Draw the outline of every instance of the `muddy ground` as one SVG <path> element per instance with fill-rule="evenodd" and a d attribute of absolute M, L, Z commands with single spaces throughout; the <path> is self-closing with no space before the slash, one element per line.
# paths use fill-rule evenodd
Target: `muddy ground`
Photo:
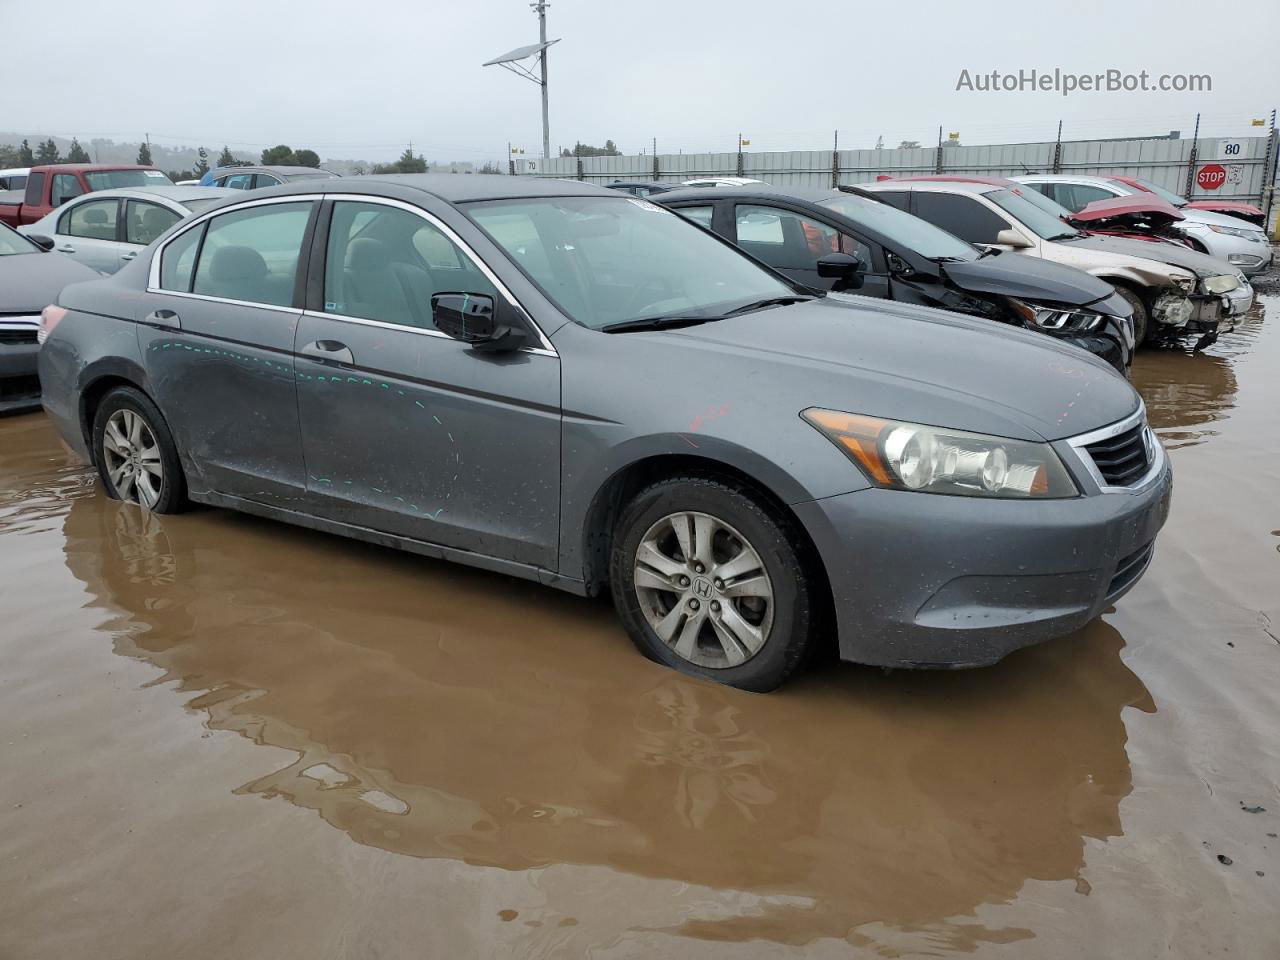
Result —
<path fill-rule="evenodd" d="M 1134 376 L 1176 467 L 1174 507 L 1146 579 L 1111 612 L 1073 636 L 1018 653 L 993 669 L 950 674 L 891 673 L 843 665 L 811 671 L 776 695 L 757 696 L 683 678 L 643 660 L 631 647 L 608 607 L 518 582 L 213 509 L 160 519 L 105 499 L 90 472 L 67 457 L 41 413 L 0 420 L 0 959 L 101 958 L 705 958 L 969 955 L 1019 958 L 1280 957 L 1280 293 L 1274 281 L 1256 313 L 1202 356 L 1168 349 L 1140 353 Z"/>

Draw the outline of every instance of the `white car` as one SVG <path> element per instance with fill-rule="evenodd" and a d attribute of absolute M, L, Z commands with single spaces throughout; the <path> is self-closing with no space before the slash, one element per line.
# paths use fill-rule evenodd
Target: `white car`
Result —
<path fill-rule="evenodd" d="M 681 185 L 689 187 L 738 187 L 756 184 L 766 184 L 766 182 L 758 179 L 742 177 L 708 177 L 683 181 Z"/>
<path fill-rule="evenodd" d="M 1111 283 L 1133 308 L 1135 341 L 1199 333 L 1198 347 L 1216 340 L 1220 322 L 1230 324 L 1237 311 L 1243 312 L 1253 303 L 1252 291 L 1240 302 L 1232 295 L 1247 283 L 1239 271 L 1224 261 L 1171 242 L 1102 235 L 1086 235 L 1043 206 L 1026 198 L 1018 185 L 999 178 L 937 176 L 918 180 L 884 180 L 845 189 L 872 194 L 978 246 L 1044 259 L 1079 268 Z"/>
<path fill-rule="evenodd" d="M 29 167 L 0 169 L 0 192 L 24 189 L 30 171 Z"/>
<path fill-rule="evenodd" d="M 1224 260 L 1247 276 L 1266 271 L 1272 260 L 1272 248 L 1264 231 L 1249 221 L 1224 214 L 1191 207 L 1186 198 L 1145 181 L 1146 190 L 1113 177 L 1069 174 L 1032 174 L 1012 178 L 1044 194 L 1072 212 L 1077 212 L 1094 201 L 1121 196 L 1152 194 L 1176 207 L 1185 218 L 1172 228 L 1189 240 L 1193 248 Z"/>
<path fill-rule="evenodd" d="M 178 221 L 227 197 L 239 195 L 236 191 L 224 188 L 159 186 L 112 189 L 85 194 L 64 204 L 34 223 L 21 227 L 19 231 L 47 249 L 52 248 L 104 274 L 111 274 L 136 257 L 144 247 Z"/>

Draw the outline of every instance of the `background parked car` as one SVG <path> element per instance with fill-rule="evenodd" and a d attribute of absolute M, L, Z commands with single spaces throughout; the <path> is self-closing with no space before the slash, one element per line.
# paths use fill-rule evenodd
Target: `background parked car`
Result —
<path fill-rule="evenodd" d="M 134 165 L 88 164 L 57 164 L 32 167 L 20 202 L 15 196 L 0 201 L 0 221 L 16 228 L 40 220 L 52 210 L 82 194 L 108 189 L 145 186 L 172 185 L 168 177 L 160 171 L 150 167 Z"/>
<path fill-rule="evenodd" d="M 95 272 L 67 258 L 49 255 L 38 246 L 5 224 L 0 224 L 0 414 L 36 408 L 39 404 L 40 390 L 37 375 L 38 329 L 42 308 L 53 303 L 66 284 L 98 278 Z"/>
<path fill-rule="evenodd" d="M 728 176 L 717 177 L 712 176 L 683 181 L 682 185 L 688 187 L 736 187 L 752 185 L 767 185 L 765 181 L 752 178 Z"/>
<path fill-rule="evenodd" d="M 262 189 L 300 180 L 329 179 L 338 178 L 339 175 L 322 169 L 300 166 L 237 166 L 211 170 L 200 179 L 199 185 L 225 187 L 230 189 L 245 190 Z"/>
<path fill-rule="evenodd" d="M 1191 206 L 1185 198 L 1152 185 L 1137 187 L 1135 179 L 1067 174 L 1035 174 L 1013 178 L 1044 194 L 1072 212 L 1079 211 L 1095 201 L 1127 196 L 1157 196 L 1179 210 L 1184 219 L 1172 226 L 1174 230 L 1186 237 L 1192 248 L 1222 259 L 1248 277 L 1267 270 L 1272 262 L 1272 249 L 1265 232 L 1254 223 L 1221 213 Z"/>
<path fill-rule="evenodd" d="M 10 168 L 8 169 L 0 169 L 0 192 L 25 189 L 27 177 L 30 172 L 30 168 Z"/>
<path fill-rule="evenodd" d="M 624 181 L 618 180 L 605 185 L 610 189 L 628 193 L 634 196 L 645 197 L 652 195 L 659 194 L 683 188 L 683 183 L 672 181 Z"/>
<path fill-rule="evenodd" d="M 1121 237 L 1087 235 L 1031 200 L 1003 186 L 980 182 L 940 179 L 927 181 L 891 180 L 842 189 L 872 193 L 977 245 L 1001 248 L 1078 267 L 1110 282 L 1133 306 L 1135 336 L 1139 343 L 1157 336 L 1199 335 L 1198 347 L 1216 340 L 1220 321 L 1230 320 L 1238 304 L 1228 296 L 1245 282 L 1242 275 L 1223 261 L 1174 244 L 1161 244 Z"/>
<path fill-rule="evenodd" d="M 1204 210 L 1220 213 L 1250 222 L 1260 228 L 1265 228 L 1265 212 L 1254 204 L 1234 200 L 1206 198 L 1190 201 L 1184 197 L 1144 179 L 1120 175 L 1115 175 L 1110 178 L 1140 190 L 1156 194 L 1177 207 L 1184 207 L 1195 210 Z"/>
<path fill-rule="evenodd" d="M 856 195 L 833 188 L 747 187 L 726 191 L 722 189 L 686 189 L 661 195 L 655 201 L 703 224 L 752 255 L 795 280 L 814 288 L 848 290 L 862 295 L 944 308 L 1046 333 L 1092 352 L 1122 372 L 1127 371 L 1134 345 L 1130 306 L 1109 283 L 1075 268 L 1033 258 L 985 255 L 971 244 L 874 197 Z"/>
<path fill-rule="evenodd" d="M 73 200 L 20 231 L 42 246 L 49 247 L 104 274 L 112 273 L 136 257 L 140 250 L 181 219 L 236 193 L 228 189 L 211 187 L 184 187 L 175 186 L 147 187 L 100 191 Z"/>
<path fill-rule="evenodd" d="M 96 463 L 107 494 L 171 513 L 189 497 L 591 594 L 608 589 L 635 644 L 653 660 L 698 676 L 759 691 L 778 686 L 832 633 L 843 658 L 887 666 L 974 667 L 1080 627 L 1129 590 L 1146 569 L 1168 508 L 1172 470 L 1126 380 L 1061 343 L 952 313 L 858 297 L 817 296 L 661 206 L 581 183 L 506 177 L 426 175 L 334 185 L 319 196 L 300 183 L 191 217 L 115 276 L 71 287 L 44 314 L 39 364 L 47 411 L 68 445 Z"/>

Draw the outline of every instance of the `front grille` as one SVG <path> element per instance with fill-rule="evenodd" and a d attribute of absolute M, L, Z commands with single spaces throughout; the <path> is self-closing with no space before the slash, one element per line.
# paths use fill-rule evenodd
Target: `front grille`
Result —
<path fill-rule="evenodd" d="M 1084 447 L 1106 484 L 1113 486 L 1130 486 L 1142 478 L 1150 467 L 1151 458 L 1145 439 L 1146 424 L 1140 421 L 1132 428 L 1112 437 L 1089 444 Z"/>
<path fill-rule="evenodd" d="M 1107 596 L 1110 597 L 1132 585 L 1144 571 L 1152 556 L 1154 543 L 1152 542 L 1121 560 L 1117 566 L 1116 571 L 1108 587 Z"/>
<path fill-rule="evenodd" d="M 0 327 L 0 344 L 11 345 L 37 344 L 37 330 L 29 328 L 8 328 Z"/>

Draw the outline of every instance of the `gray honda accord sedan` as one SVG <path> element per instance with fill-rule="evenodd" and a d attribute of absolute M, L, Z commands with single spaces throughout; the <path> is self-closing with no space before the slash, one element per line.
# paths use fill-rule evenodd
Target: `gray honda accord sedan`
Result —
<path fill-rule="evenodd" d="M 255 192 L 184 220 L 113 277 L 68 287 L 43 315 L 39 364 L 45 406 L 68 443 L 97 466 L 106 494 L 163 514 L 196 500 L 489 569 L 589 596 L 608 590 L 633 641 L 649 657 L 685 672 L 756 691 L 776 688 L 820 643 L 833 642 L 844 659 L 885 666 L 966 667 L 993 663 L 1014 649 L 1077 629 L 1128 590 L 1144 572 L 1168 510 L 1172 473 L 1133 388 L 1105 364 L 1070 345 L 937 310 L 842 295 L 815 296 L 703 229 L 648 201 L 577 183 L 495 176 L 420 176 L 323 180 Z"/>

